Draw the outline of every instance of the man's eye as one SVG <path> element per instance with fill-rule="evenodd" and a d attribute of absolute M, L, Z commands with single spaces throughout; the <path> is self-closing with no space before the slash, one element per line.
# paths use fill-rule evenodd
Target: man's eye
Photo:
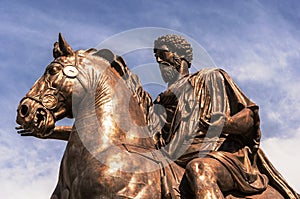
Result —
<path fill-rule="evenodd" d="M 165 60 L 165 58 L 166 58 L 164 53 L 162 53 L 158 56 L 163 60 Z"/>
<path fill-rule="evenodd" d="M 160 54 L 156 54 L 156 58 L 160 58 L 161 60 L 165 60 L 166 56 L 165 58 L 165 53 L 158 53 Z"/>

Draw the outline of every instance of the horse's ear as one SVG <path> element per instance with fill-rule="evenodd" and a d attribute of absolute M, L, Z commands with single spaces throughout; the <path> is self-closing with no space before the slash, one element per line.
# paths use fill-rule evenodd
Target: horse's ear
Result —
<path fill-rule="evenodd" d="M 59 43 L 57 42 L 55 42 L 54 45 L 53 52 L 53 56 L 55 59 L 63 55 L 63 54 L 59 47 Z"/>
<path fill-rule="evenodd" d="M 72 55 L 74 54 L 74 50 L 71 47 L 66 41 L 62 35 L 63 34 L 59 33 L 59 38 L 58 40 L 59 48 L 62 53 L 62 55 L 67 56 Z"/>

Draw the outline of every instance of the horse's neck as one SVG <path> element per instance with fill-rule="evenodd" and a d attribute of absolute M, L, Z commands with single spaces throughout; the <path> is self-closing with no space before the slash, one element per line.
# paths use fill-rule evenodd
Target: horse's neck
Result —
<path fill-rule="evenodd" d="M 149 136 L 150 134 L 144 120 L 144 116 L 138 104 L 132 96 L 132 92 L 128 90 L 122 79 L 115 74 L 114 71 L 109 68 L 103 72 L 99 80 L 95 89 L 91 89 L 84 98 L 78 108 L 79 109 L 75 123 L 78 134 L 83 142 L 90 151 L 92 150 L 103 151 L 109 147 L 124 144 L 138 145 L 147 148 L 152 148 L 153 144 L 151 139 Z"/>

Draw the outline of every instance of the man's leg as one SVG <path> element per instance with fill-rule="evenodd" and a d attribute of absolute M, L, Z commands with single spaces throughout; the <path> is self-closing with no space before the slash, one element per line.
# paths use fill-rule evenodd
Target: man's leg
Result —
<path fill-rule="evenodd" d="M 188 182 L 188 186 L 190 187 L 194 194 L 194 199 L 220 199 L 224 198 L 222 192 L 229 191 L 234 189 L 234 181 L 230 173 L 224 165 L 217 160 L 209 157 L 203 158 L 197 158 L 188 163 L 186 167 L 185 176 Z"/>

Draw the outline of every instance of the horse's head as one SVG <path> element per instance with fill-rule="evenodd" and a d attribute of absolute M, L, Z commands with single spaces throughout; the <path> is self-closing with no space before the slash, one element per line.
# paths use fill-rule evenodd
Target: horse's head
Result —
<path fill-rule="evenodd" d="M 21 132 L 30 134 L 37 137 L 44 138 L 48 136 L 55 127 L 55 122 L 65 117 L 72 118 L 72 91 L 74 82 L 78 74 L 77 63 L 77 53 L 72 50 L 72 49 L 64 39 L 60 33 L 59 35 L 59 41 L 55 43 L 53 51 L 54 61 L 48 65 L 44 73 L 36 82 L 30 90 L 20 102 L 17 111 L 17 123 L 21 125 L 22 130 Z"/>

